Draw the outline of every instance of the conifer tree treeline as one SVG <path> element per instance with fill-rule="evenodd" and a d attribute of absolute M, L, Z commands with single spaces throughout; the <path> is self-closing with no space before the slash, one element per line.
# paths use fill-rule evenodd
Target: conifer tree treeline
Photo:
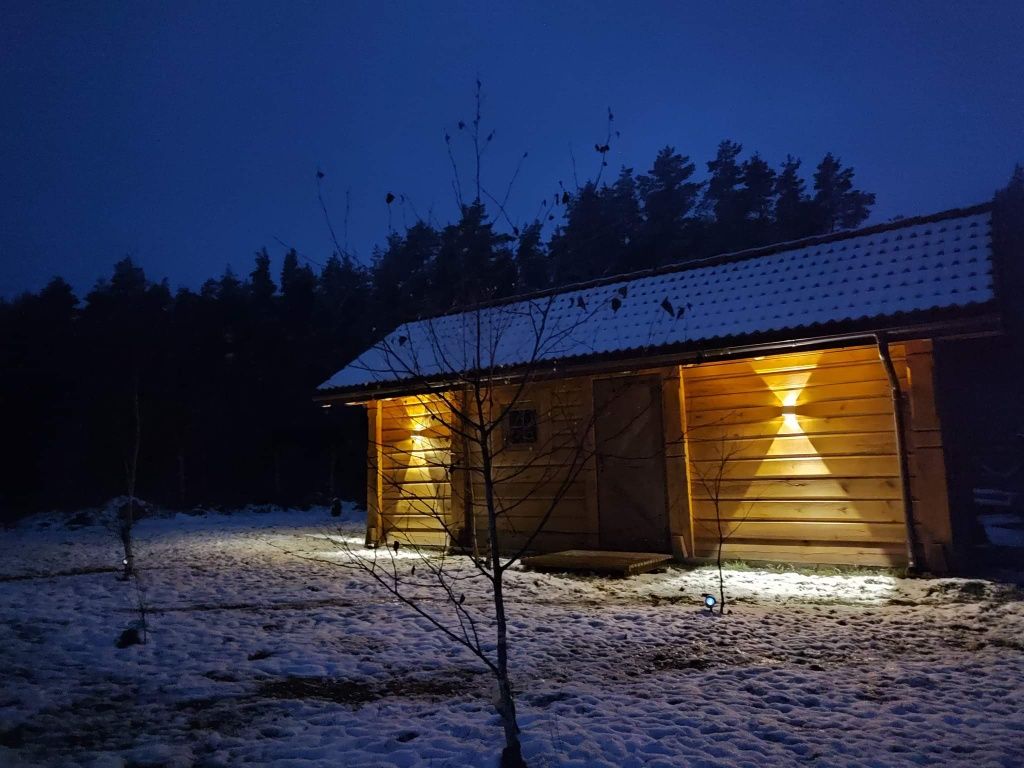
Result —
<path fill-rule="evenodd" d="M 400 322 L 491 299 L 858 226 L 868 217 L 875 195 L 854 188 L 853 170 L 828 153 L 807 181 L 798 160 L 790 156 L 777 168 L 733 141 L 723 141 L 700 179 L 695 161 L 666 146 L 643 174 L 624 167 L 610 183 L 588 183 L 545 201 L 544 219 L 503 228 L 480 200 L 462 206 L 460 220 L 440 228 L 422 220 L 388 238 L 367 267 L 339 253 L 314 270 L 294 249 L 286 253 L 276 282 L 267 250 L 258 251 L 247 277 L 228 271 L 194 291 L 152 281 L 127 257 L 80 302 L 67 282 L 57 277 L 40 292 L 0 303 L 0 399 L 5 415 L 5 457 L 0 465 L 0 514 L 9 518 L 20 511 L 89 505 L 125 492 L 127 463 L 134 439 L 134 396 L 137 389 L 142 427 L 137 494 L 168 506 L 275 502 L 295 504 L 338 496 L 360 499 L 364 491 L 364 417 L 360 409 L 321 409 L 311 401 L 314 386 Z"/>

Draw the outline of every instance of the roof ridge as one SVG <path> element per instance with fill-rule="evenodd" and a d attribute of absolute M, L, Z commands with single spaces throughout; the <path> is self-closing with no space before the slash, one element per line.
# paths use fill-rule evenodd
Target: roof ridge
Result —
<path fill-rule="evenodd" d="M 546 297 L 556 296 L 616 283 L 637 280 L 643 278 L 688 271 L 704 267 L 736 262 L 810 246 L 823 244 L 935 222 L 974 215 L 991 211 L 993 207 L 992 201 L 913 217 L 901 218 L 863 228 L 844 230 L 730 252 L 723 253 L 690 261 L 673 263 L 645 269 L 605 276 L 584 281 L 553 287 L 456 308 L 437 314 L 406 321 L 403 325 L 504 306 Z"/>

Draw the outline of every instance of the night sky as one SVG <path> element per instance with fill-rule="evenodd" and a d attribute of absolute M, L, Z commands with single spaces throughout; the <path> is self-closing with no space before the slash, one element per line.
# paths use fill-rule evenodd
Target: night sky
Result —
<path fill-rule="evenodd" d="M 660 146 L 671 144 L 703 165 L 722 138 L 733 138 L 777 165 L 788 151 L 803 158 L 807 175 L 827 150 L 855 166 L 860 186 L 879 195 L 872 222 L 985 201 L 1024 157 L 1024 3 L 763 3 L 651 4 L 625 11 L 627 3 L 100 3 L 7 2 L 0 8 L 0 296 L 38 288 L 58 273 L 84 292 L 120 258 L 130 253 L 152 277 L 194 287 L 230 265 L 240 274 L 249 273 L 253 252 L 265 244 L 278 259 L 285 241 L 320 263 L 331 253 L 331 241 L 316 197 L 315 170 L 323 168 L 326 199 L 341 238 L 347 189 L 352 191 L 348 244 L 365 263 L 389 230 L 386 192 L 407 196 L 390 207 L 395 228 L 421 214 L 445 223 L 457 214 L 442 133 L 470 118 L 476 73 L 485 84 L 484 131 L 498 130 L 485 158 L 484 185 L 501 197 L 520 155 L 530 152 L 511 196 L 510 213 L 518 220 L 530 218 L 560 180 L 572 186 L 571 146 L 582 177 L 594 175 L 609 106 L 622 137 L 613 141 L 610 176 L 623 164 L 645 171 Z M 462 144 L 460 164 L 468 183 L 469 157 Z"/>

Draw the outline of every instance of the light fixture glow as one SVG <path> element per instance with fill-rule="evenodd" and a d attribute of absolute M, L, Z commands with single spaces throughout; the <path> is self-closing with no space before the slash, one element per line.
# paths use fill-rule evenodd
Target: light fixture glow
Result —
<path fill-rule="evenodd" d="M 416 417 L 412 417 L 411 422 L 411 430 L 414 434 L 423 432 L 428 429 L 431 416 L 427 415 Z"/>
<path fill-rule="evenodd" d="M 811 421 L 804 408 L 807 399 L 806 388 L 819 364 L 820 353 L 801 355 L 796 359 L 785 356 L 774 356 L 751 362 L 751 367 L 779 402 L 777 432 L 754 473 L 757 478 L 780 478 L 792 473 L 826 478 L 831 472 L 805 431 L 807 425 L 804 420 Z M 744 497 L 759 498 L 764 491 L 762 486 L 750 485 L 744 493 Z M 836 493 L 844 495 L 845 491 L 836 483 Z"/>
<path fill-rule="evenodd" d="M 790 432 L 797 432 L 801 431 L 799 421 L 796 412 L 796 406 L 793 404 L 784 404 L 781 409 L 784 426 Z"/>
<path fill-rule="evenodd" d="M 717 602 L 716 598 L 710 594 L 706 593 L 702 595 L 704 605 L 709 611 L 712 611 Z"/>

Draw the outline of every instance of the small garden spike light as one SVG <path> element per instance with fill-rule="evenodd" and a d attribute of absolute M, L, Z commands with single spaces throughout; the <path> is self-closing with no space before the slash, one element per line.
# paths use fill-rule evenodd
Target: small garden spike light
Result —
<path fill-rule="evenodd" d="M 712 595 L 707 593 L 702 594 L 704 606 L 708 609 L 709 613 L 713 612 L 715 606 L 717 602 L 716 598 Z"/>

